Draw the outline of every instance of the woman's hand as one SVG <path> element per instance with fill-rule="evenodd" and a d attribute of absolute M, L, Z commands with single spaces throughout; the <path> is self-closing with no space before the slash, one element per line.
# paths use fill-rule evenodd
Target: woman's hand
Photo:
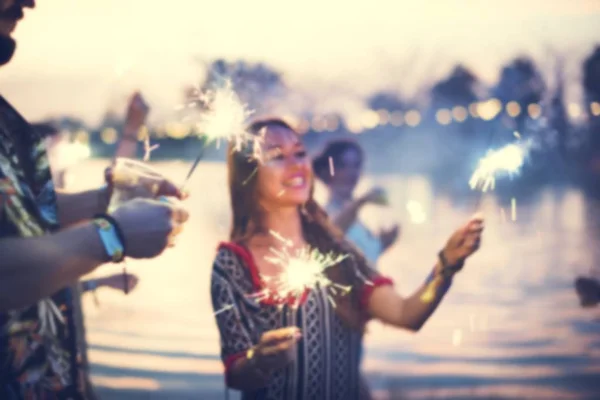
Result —
<path fill-rule="evenodd" d="M 253 357 L 256 364 L 260 370 L 271 372 L 285 367 L 296 359 L 296 344 L 302 336 L 298 327 L 289 327 L 269 331 L 264 333 L 255 348 Z"/>
<path fill-rule="evenodd" d="M 364 204 L 371 204 L 380 205 L 384 206 L 389 204 L 388 201 L 387 195 L 384 189 L 380 188 L 372 188 L 369 192 L 362 196 L 360 200 Z"/>
<path fill-rule="evenodd" d="M 392 227 L 388 229 L 382 229 L 379 235 L 383 251 L 387 250 L 390 247 L 396 242 L 400 234 L 400 226 L 397 224 Z"/>
<path fill-rule="evenodd" d="M 484 227 L 484 223 L 483 216 L 477 213 L 467 224 L 459 229 L 451 236 L 443 250 L 444 257 L 448 265 L 453 266 L 460 264 L 479 249 L 481 242 L 481 238 Z"/>
<path fill-rule="evenodd" d="M 109 276 L 97 279 L 96 282 L 98 288 L 103 287 L 111 288 L 117 290 L 121 291 L 125 291 L 126 287 L 125 284 L 127 281 L 127 288 L 128 292 L 133 291 L 139 282 L 139 278 L 135 275 L 127 273 L 127 274 L 120 273 Z"/>

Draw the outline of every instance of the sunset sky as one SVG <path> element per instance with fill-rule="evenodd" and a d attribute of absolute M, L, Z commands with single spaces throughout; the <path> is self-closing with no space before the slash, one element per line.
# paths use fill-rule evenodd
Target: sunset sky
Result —
<path fill-rule="evenodd" d="M 19 45 L 14 61 L 0 72 L 0 91 L 32 120 L 60 113 L 73 113 L 94 124 L 110 102 L 136 87 L 141 88 L 153 104 L 155 117 L 176 105 L 183 85 L 196 82 L 199 72 L 192 64 L 193 57 L 229 57 L 268 62 L 283 71 L 294 83 L 323 88 L 324 84 L 348 88 L 348 92 L 359 93 L 384 87 L 411 90 L 424 79 L 423 73 L 435 78 L 448 72 L 455 62 L 462 61 L 487 81 L 493 82 L 502 63 L 519 54 L 532 54 L 538 61 L 549 60 L 549 48 L 569 56 L 576 74 L 576 63 L 600 41 L 600 0 L 510 0 L 498 1 L 486 0 L 370 1 L 314 0 L 292 1 L 270 0 L 205 1 L 199 0 L 39 0 L 36 10 L 29 10 L 15 33 Z M 392 73 L 414 62 L 407 76 Z"/>

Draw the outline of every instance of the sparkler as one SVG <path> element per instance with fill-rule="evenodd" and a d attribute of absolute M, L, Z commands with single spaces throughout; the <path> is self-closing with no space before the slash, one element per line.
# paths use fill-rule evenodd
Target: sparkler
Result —
<path fill-rule="evenodd" d="M 514 144 L 510 144 L 498 150 L 493 151 L 489 151 L 487 155 L 479 161 L 478 167 L 471 177 L 469 183 L 471 189 L 479 189 L 484 192 L 495 187 L 496 176 L 500 174 L 507 174 L 511 176 L 519 173 L 524 161 L 530 146 L 529 143 L 518 143 Z"/>
<path fill-rule="evenodd" d="M 275 231 L 270 231 L 270 234 L 283 243 L 285 247 L 281 251 L 274 248 L 269 248 L 270 254 L 263 258 L 267 261 L 282 268 L 278 274 L 266 276 L 262 274 L 262 279 L 265 284 L 265 288 L 248 296 L 258 301 L 270 299 L 282 307 L 287 304 L 293 308 L 300 306 L 306 294 L 312 289 L 324 288 L 327 292 L 327 297 L 333 307 L 336 307 L 334 296 L 348 294 L 352 287 L 338 284 L 330 280 L 326 275 L 326 270 L 338 264 L 348 257 L 348 255 L 336 255 L 332 253 L 325 254 L 306 246 L 293 252 L 289 250 L 292 246 L 292 242 Z M 236 307 L 230 303 L 213 313 L 217 315 Z"/>
<path fill-rule="evenodd" d="M 270 248 L 270 255 L 265 256 L 265 260 L 281 267 L 281 272 L 275 275 L 267 276 L 263 275 L 262 279 L 266 284 L 266 288 L 252 295 L 259 300 L 268 298 L 280 303 L 286 303 L 293 307 L 298 307 L 309 290 L 323 288 L 327 291 L 327 296 L 333 307 L 336 306 L 334 296 L 347 294 L 352 287 L 338 284 L 330 280 L 326 275 L 326 271 L 346 259 L 348 255 L 337 255 L 332 253 L 324 254 L 315 249 L 308 246 L 294 251 L 290 250 L 291 242 L 272 230 L 272 235 L 284 243 L 283 251 Z"/>
<path fill-rule="evenodd" d="M 248 142 L 256 138 L 245 131 L 248 118 L 254 112 L 247 108 L 247 104 L 243 103 L 233 88 L 230 80 L 225 80 L 223 86 L 200 95 L 199 102 L 206 105 L 206 111 L 201 114 L 197 127 L 202 134 L 207 140 L 206 144 L 216 142 L 218 147 L 221 140 L 226 140 L 233 144 L 234 150 L 239 151 Z M 195 160 L 188 173 L 182 186 L 186 185 L 197 167 L 204 153 L 201 151 Z"/>
<path fill-rule="evenodd" d="M 151 153 L 155 150 L 160 146 L 159 144 L 151 145 L 150 140 L 149 132 L 146 132 L 144 138 L 144 152 L 143 161 L 147 163 L 150 159 Z"/>

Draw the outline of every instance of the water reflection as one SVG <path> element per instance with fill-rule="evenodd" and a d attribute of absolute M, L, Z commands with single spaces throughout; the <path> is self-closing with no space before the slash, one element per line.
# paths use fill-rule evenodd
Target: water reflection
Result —
<path fill-rule="evenodd" d="M 598 308 L 581 309 L 574 287 L 575 278 L 580 275 L 600 277 L 600 207 L 574 188 L 548 189 L 485 196 L 480 205 L 487 219 L 484 245 L 461 274 L 443 305 L 417 336 L 374 323 L 369 326 L 364 368 L 379 398 L 433 398 L 498 396 L 508 398 L 574 398 L 600 391 L 600 328 Z M 211 310 L 208 288 L 210 265 L 218 241 L 226 238 L 229 222 L 228 201 L 222 164 L 201 164 L 190 186 L 192 190 L 192 219 L 176 250 L 165 253 L 160 260 L 128 263 L 128 268 L 142 275 L 139 289 L 128 296 L 106 292 L 99 293 L 101 305 L 97 308 L 90 297 L 84 301 L 95 383 L 101 387 L 120 390 L 135 389 L 169 393 L 169 398 L 198 396 L 223 398 L 222 366 L 218 358 L 218 336 Z M 381 271 L 393 277 L 400 292 L 409 293 L 420 284 L 435 261 L 435 254 L 452 231 L 475 211 L 477 193 L 453 199 L 437 192 L 427 180 L 419 176 L 402 177 L 390 175 L 362 182 L 363 190 L 374 184 L 385 186 L 389 191 L 390 207 L 386 209 L 366 208 L 364 216 L 374 228 L 393 219 L 402 223 L 403 231 L 400 243 L 381 258 Z M 89 186 L 86 176 L 99 176 L 103 164 L 91 161 L 75 171 L 74 184 Z M 183 163 L 164 163 L 158 167 L 173 178 L 181 180 L 187 170 Z M 419 202 L 427 218 L 421 223 L 412 223 L 406 204 L 410 201 Z M 102 275 L 120 270 L 118 266 L 107 266 L 93 274 Z M 516 198 L 517 220 L 510 220 L 512 197 Z"/>

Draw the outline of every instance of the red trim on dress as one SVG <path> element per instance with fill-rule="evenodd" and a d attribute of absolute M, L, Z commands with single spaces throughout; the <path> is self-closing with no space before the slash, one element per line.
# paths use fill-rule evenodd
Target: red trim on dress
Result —
<path fill-rule="evenodd" d="M 372 281 L 365 283 L 360 294 L 359 300 L 359 304 L 362 310 L 368 315 L 368 304 L 371 296 L 374 290 L 379 287 L 388 285 L 393 286 L 393 281 L 389 278 L 382 276 L 376 276 Z"/>
<path fill-rule="evenodd" d="M 262 293 L 268 289 L 265 281 L 262 279 L 259 271 L 252 254 L 245 246 L 230 242 L 221 242 L 218 247 L 218 249 L 225 248 L 232 251 L 241 258 L 248 269 L 251 275 L 254 290 L 256 295 L 260 294 L 259 303 L 266 305 L 286 305 L 297 307 L 303 304 L 307 299 L 310 292 L 309 288 L 306 289 L 301 296 L 297 297 L 290 294 L 287 297 L 283 298 L 272 292 Z"/>
<path fill-rule="evenodd" d="M 229 378 L 231 370 L 233 366 L 238 360 L 243 358 L 246 357 L 247 352 L 239 352 L 241 353 L 236 353 L 225 358 L 224 363 L 225 370 L 224 374 L 225 378 L 225 383 L 228 387 L 229 385 Z"/>
<path fill-rule="evenodd" d="M 258 291 L 262 290 L 262 281 L 257 267 L 255 263 L 252 255 L 249 250 L 245 247 L 241 245 L 235 243 L 229 242 L 221 242 L 218 247 L 219 250 L 225 248 L 230 250 L 240 257 L 241 257 L 245 265 L 249 270 L 253 282 L 254 290 Z"/>

